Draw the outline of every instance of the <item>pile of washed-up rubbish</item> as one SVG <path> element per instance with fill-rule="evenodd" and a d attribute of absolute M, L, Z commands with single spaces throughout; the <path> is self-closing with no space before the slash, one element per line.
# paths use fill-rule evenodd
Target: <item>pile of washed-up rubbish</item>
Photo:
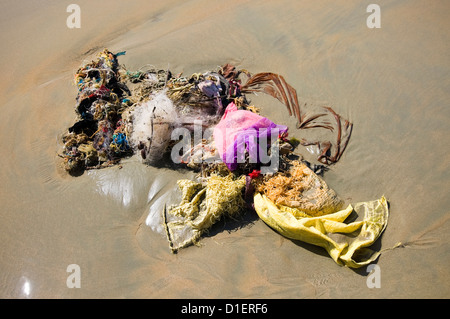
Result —
<path fill-rule="evenodd" d="M 88 169 L 99 169 L 119 164 L 122 158 L 138 155 L 146 165 L 160 166 L 170 161 L 172 168 L 181 167 L 198 171 L 197 180 L 184 179 L 177 182 L 181 195 L 181 203 L 164 207 L 162 215 L 170 248 L 174 252 L 193 244 L 198 244 L 201 238 L 216 222 L 225 217 L 236 218 L 246 210 L 254 210 L 265 223 L 285 237 L 323 247 L 338 264 L 356 268 L 366 265 L 376 259 L 380 254 L 369 249 L 386 227 L 388 218 L 388 205 L 385 198 L 346 206 L 337 194 L 329 188 L 317 171 L 337 162 L 341 157 L 350 139 L 352 124 L 329 107 L 325 107 L 317 114 L 307 114 L 300 108 L 296 91 L 281 75 L 268 72 L 253 74 L 226 63 L 216 70 L 193 74 L 188 77 L 172 74 L 171 70 L 144 69 L 130 71 L 118 63 L 118 57 L 126 52 L 114 54 L 106 49 L 98 54 L 98 58 L 80 67 L 74 76 L 78 90 L 75 107 L 78 119 L 62 137 L 63 147 L 62 156 L 64 168 L 71 174 L 76 175 Z M 320 128 L 334 134 L 334 140 L 317 140 L 311 141 L 288 138 L 289 127 L 275 123 L 260 114 L 260 110 L 249 102 L 247 94 L 264 93 L 277 99 L 276 104 L 284 104 L 289 114 L 298 120 L 296 129 Z M 294 151 L 299 144 L 316 147 L 319 165 L 313 166 Z M 358 218 L 352 222 L 347 222 L 350 216 Z"/>

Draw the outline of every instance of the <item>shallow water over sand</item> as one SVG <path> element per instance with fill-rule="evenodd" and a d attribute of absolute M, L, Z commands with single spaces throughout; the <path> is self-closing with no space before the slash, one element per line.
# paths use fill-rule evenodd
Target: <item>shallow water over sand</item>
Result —
<path fill-rule="evenodd" d="M 450 110 L 450 46 L 448 14 L 449 1 L 385 1 L 381 4 L 381 30 L 366 27 L 366 3 L 357 0 L 338 4 L 334 1 L 244 1 L 218 2 L 194 1 L 136 1 L 132 4 L 110 0 L 107 6 L 79 0 L 83 24 L 79 30 L 66 28 L 68 1 L 20 1 L 3 1 L 0 5 L 2 54 L 0 140 L 1 214 L 0 233 L 0 296 L 4 298 L 310 298 L 409 298 L 450 297 L 450 218 L 448 190 L 450 186 Z M 381 288 L 368 288 L 366 268 L 355 271 L 339 266 L 320 248 L 282 238 L 249 212 L 241 223 L 219 223 L 202 242 L 202 247 L 190 247 L 172 255 L 164 234 L 155 219 L 166 201 L 175 200 L 176 179 L 191 177 L 193 173 L 145 166 L 133 157 L 123 162 L 122 166 L 89 172 L 77 177 L 67 176 L 59 166 L 59 140 L 65 129 L 73 124 L 76 88 L 72 83 L 73 72 L 84 62 L 106 47 L 114 52 L 127 51 L 118 61 L 131 70 L 150 64 L 187 75 L 213 69 L 229 61 L 254 73 L 268 71 L 280 74 L 294 87 L 306 107 L 329 105 L 354 124 L 351 140 L 342 158 L 324 174 L 325 181 L 348 203 L 377 199 L 384 194 L 390 203 L 389 223 L 378 245 L 386 250 L 401 241 L 404 247 L 385 251 L 378 260 L 381 272 Z M 301 136 L 285 107 L 269 96 L 252 96 L 252 100 L 273 122 L 290 126 L 290 135 Z M 68 288 L 66 284 L 69 264 L 78 264 L 81 270 L 81 288 Z"/>

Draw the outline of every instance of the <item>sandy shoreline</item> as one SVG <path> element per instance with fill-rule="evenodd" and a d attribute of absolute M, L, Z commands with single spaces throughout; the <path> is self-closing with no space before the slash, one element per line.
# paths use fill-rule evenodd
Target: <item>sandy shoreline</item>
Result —
<path fill-rule="evenodd" d="M 382 29 L 368 29 L 366 23 L 366 4 L 356 0 L 340 4 L 330 1 L 309 2 L 305 1 L 234 1 L 230 2 L 175 1 L 135 1 L 131 4 L 114 1 L 92 4 L 88 1 L 79 1 L 82 19 L 80 30 L 66 27 L 68 1 L 21 1 L 3 1 L 0 7 L 0 42 L 5 45 L 2 53 L 0 147 L 1 208 L 0 239 L 0 296 L 4 298 L 446 298 L 450 297 L 449 200 L 450 177 L 449 128 L 450 46 L 447 15 L 449 4 L 445 1 L 386 1 L 381 4 Z M 384 194 L 389 199 L 391 213 L 388 226 L 379 243 L 384 250 L 402 241 L 405 247 L 386 251 L 377 262 L 381 270 L 381 288 L 368 288 L 366 268 L 355 271 L 338 266 L 322 249 L 283 238 L 254 216 L 245 216 L 246 226 L 220 225 L 211 236 L 204 238 L 202 247 L 191 247 L 173 256 L 163 234 L 145 222 L 173 192 L 176 180 L 188 177 L 189 173 L 143 166 L 136 157 L 124 161 L 123 167 L 92 171 L 77 177 L 68 176 L 59 167 L 59 140 L 65 129 L 73 124 L 76 87 L 72 84 L 73 72 L 105 47 L 113 51 L 128 51 L 118 60 L 132 70 L 148 64 L 186 74 L 209 70 L 229 61 L 253 72 L 271 71 L 283 75 L 307 105 L 329 105 L 355 124 L 351 141 L 341 160 L 323 175 L 326 182 L 348 203 L 377 199 Z M 289 118 L 284 106 L 265 96 L 253 96 L 252 100 L 274 122 L 290 126 L 291 135 L 297 135 L 294 118 Z M 69 289 L 66 284 L 69 264 L 78 264 L 82 272 L 81 289 Z"/>

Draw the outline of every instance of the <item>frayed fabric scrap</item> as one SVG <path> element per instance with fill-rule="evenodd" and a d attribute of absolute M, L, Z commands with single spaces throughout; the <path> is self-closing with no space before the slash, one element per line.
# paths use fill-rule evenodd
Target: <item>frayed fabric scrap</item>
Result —
<path fill-rule="evenodd" d="M 338 264 L 353 268 L 357 268 L 365 266 L 377 259 L 380 253 L 372 251 L 367 247 L 373 244 L 386 228 L 389 214 L 388 203 L 384 196 L 377 200 L 359 203 L 353 206 L 349 205 L 346 209 L 333 213 L 316 217 L 312 217 L 302 211 L 281 205 L 277 205 L 266 196 L 255 192 L 254 201 L 255 209 L 260 218 L 268 225 L 282 235 L 293 240 L 298 240 L 325 248 L 334 261 Z M 359 216 L 364 215 L 363 220 L 348 223 L 344 221 L 354 212 Z"/>
<path fill-rule="evenodd" d="M 164 222 L 168 240 L 171 248 L 173 252 L 193 244 L 197 244 L 201 236 L 214 224 L 224 216 L 235 217 L 246 207 L 243 195 L 243 191 L 246 185 L 246 179 L 244 175 L 236 179 L 229 175 L 225 177 L 215 175 L 208 178 L 205 186 L 200 183 L 189 180 L 179 180 L 177 183 L 182 193 L 182 199 L 179 205 L 164 210 Z"/>

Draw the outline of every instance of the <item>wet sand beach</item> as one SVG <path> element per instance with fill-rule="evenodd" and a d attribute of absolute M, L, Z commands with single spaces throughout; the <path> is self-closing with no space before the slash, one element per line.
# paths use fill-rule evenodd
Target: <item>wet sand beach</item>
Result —
<path fill-rule="evenodd" d="M 66 7 L 74 1 L 3 1 L 0 5 L 1 74 L 0 79 L 1 112 L 0 123 L 0 298 L 418 298 L 450 298 L 450 124 L 450 29 L 448 1 L 403 0 L 381 1 L 381 28 L 367 28 L 367 1 L 177 1 L 76 1 L 81 9 L 81 28 L 68 28 Z M 83 63 L 92 59 L 105 47 L 114 52 L 127 51 L 118 61 L 130 70 L 136 70 L 147 64 L 187 75 L 212 70 L 228 62 L 254 73 L 267 71 L 280 74 L 296 89 L 301 103 L 309 107 L 328 105 L 354 124 L 350 142 L 341 159 L 324 174 L 323 179 L 347 204 L 378 199 L 384 195 L 390 203 L 389 224 L 375 247 L 383 251 L 376 263 L 380 272 L 380 288 L 369 288 L 367 267 L 355 270 L 337 265 L 323 249 L 281 237 L 249 211 L 243 218 L 245 222 L 220 223 L 202 240 L 200 247 L 192 246 L 172 255 L 159 219 L 164 203 L 176 199 L 177 179 L 194 177 L 193 172 L 146 166 L 135 156 L 124 160 L 121 166 L 89 171 L 77 177 L 70 176 L 61 167 L 61 137 L 76 119 L 74 73 Z M 302 138 L 303 132 L 295 128 L 296 121 L 282 104 L 267 95 L 249 96 L 272 122 L 289 126 L 290 135 Z M 67 288 L 67 266 L 77 264 L 81 272 L 81 288 Z M 305 157 L 310 156 L 305 148 L 299 148 Z"/>

